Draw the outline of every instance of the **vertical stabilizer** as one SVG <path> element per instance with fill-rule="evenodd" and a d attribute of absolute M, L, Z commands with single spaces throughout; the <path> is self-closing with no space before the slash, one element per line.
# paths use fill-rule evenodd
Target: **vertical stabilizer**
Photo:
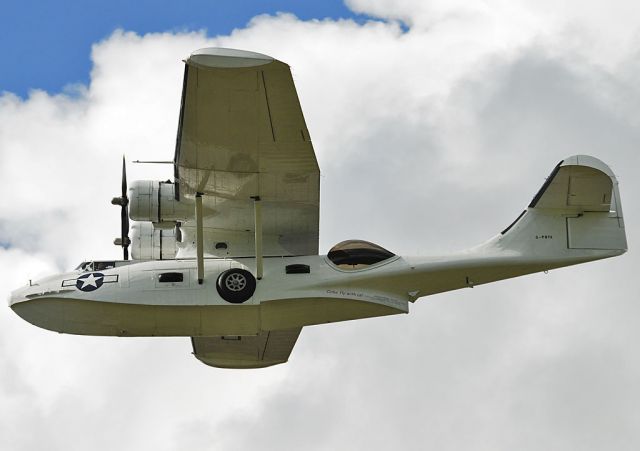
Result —
<path fill-rule="evenodd" d="M 576 155 L 561 161 L 554 169 L 525 211 L 511 226 L 504 230 L 496 244 L 501 247 L 539 256 L 597 259 L 621 254 L 627 250 L 627 244 L 617 179 L 609 167 L 601 161 L 593 157 L 584 155 Z"/>

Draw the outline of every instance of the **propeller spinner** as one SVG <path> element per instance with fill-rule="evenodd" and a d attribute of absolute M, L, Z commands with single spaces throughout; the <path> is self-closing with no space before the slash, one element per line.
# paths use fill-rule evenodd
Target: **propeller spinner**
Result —
<path fill-rule="evenodd" d="M 121 197 L 114 197 L 111 202 L 112 204 L 121 206 L 121 237 L 114 239 L 114 244 L 123 248 L 123 254 L 124 260 L 129 260 L 128 249 L 131 242 L 128 236 L 129 232 L 129 221 L 128 208 L 129 200 L 127 195 L 126 165 L 124 156 L 123 154 L 122 169 L 122 174 Z"/>

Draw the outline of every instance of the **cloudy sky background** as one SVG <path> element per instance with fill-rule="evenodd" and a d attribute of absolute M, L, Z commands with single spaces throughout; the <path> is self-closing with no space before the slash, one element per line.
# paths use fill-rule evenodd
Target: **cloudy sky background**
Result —
<path fill-rule="evenodd" d="M 637 2 L 498 0 L 473 3 L 447 0 L 351 0 L 330 10 L 298 11 L 293 3 L 277 10 L 252 4 L 230 24 L 202 28 L 202 17 L 215 12 L 210 6 L 172 24 L 164 20 L 111 28 L 83 42 L 91 50 L 79 56 L 88 69 L 60 84 L 36 81 L 28 88 L 17 82 L 33 59 L 25 58 L 25 65 L 2 63 L 7 86 L 0 86 L 0 175 L 4 188 L 0 203 L 0 296 L 31 279 L 68 269 L 85 259 L 119 258 L 120 251 L 110 243 L 119 232 L 119 211 L 108 202 L 119 191 L 120 159 L 171 159 L 174 150 L 184 57 L 201 46 L 223 46 L 266 53 L 290 64 L 321 169 L 321 253 L 345 238 L 364 238 L 403 255 L 444 253 L 477 244 L 504 229 L 528 203 L 555 164 L 564 157 L 578 153 L 592 154 L 608 163 L 619 177 L 630 251 L 622 257 L 421 299 L 408 315 L 305 328 L 287 364 L 261 370 L 221 370 L 204 366 L 191 356 L 189 339 L 96 338 L 60 335 L 31 326 L 7 308 L 0 310 L 0 450 L 159 449 L 314 449 L 635 450 L 640 446 L 640 326 L 639 291 L 636 282 L 640 152 L 640 6 Z M 167 179 L 172 168 L 129 165 L 129 179 Z M 40 80 L 55 72 L 55 58 L 40 67 Z M 20 42 L 21 36 L 7 34 L 3 42 Z"/>

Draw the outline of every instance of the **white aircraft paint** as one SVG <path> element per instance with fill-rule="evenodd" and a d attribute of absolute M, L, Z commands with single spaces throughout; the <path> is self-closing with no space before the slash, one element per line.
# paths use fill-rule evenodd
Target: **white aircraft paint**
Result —
<path fill-rule="evenodd" d="M 186 63 L 202 71 L 199 76 L 231 77 L 241 73 L 243 90 L 252 76 L 259 99 L 274 82 L 289 102 L 283 107 L 273 98 L 254 112 L 257 118 L 269 115 L 267 133 L 256 132 L 257 143 L 245 156 L 241 138 L 229 132 L 232 149 L 221 149 L 207 140 L 201 141 L 200 129 L 185 119 L 187 132 L 178 131 L 185 146 L 175 159 L 182 196 L 149 182 L 133 182 L 133 217 L 152 221 L 134 227 L 133 256 L 166 257 L 161 232 L 178 219 L 192 222 L 167 233 L 170 259 L 87 263 L 70 272 L 46 278 L 12 292 L 9 304 L 18 315 L 34 325 L 57 332 L 84 335 L 127 336 L 193 336 L 194 355 L 212 366 L 247 368 L 285 363 L 303 326 L 409 312 L 409 303 L 427 295 L 478 285 L 540 271 L 621 255 L 627 246 L 618 182 L 608 166 L 592 156 L 575 155 L 560 162 L 526 210 L 506 230 L 475 248 L 451 255 L 407 258 L 351 243 L 355 258 L 345 248 L 326 255 L 292 255 L 291 249 L 317 249 L 318 168 L 287 66 L 264 55 L 226 49 L 204 49 L 193 53 Z M 203 191 L 205 225 L 199 255 L 206 255 L 200 275 L 196 255 L 193 196 Z M 246 227 L 263 228 L 253 223 L 253 203 L 257 197 L 264 206 L 264 236 Z M 196 110 L 214 116 L 219 113 L 200 100 Z M 278 121 L 294 124 L 298 133 L 289 134 Z M 262 248 L 264 240 L 265 257 L 256 263 L 255 248 Z M 185 89 L 185 95 L 194 95 L 200 91 Z M 340 263 L 335 255 L 348 256 Z M 235 252 L 231 256 L 226 241 Z"/>

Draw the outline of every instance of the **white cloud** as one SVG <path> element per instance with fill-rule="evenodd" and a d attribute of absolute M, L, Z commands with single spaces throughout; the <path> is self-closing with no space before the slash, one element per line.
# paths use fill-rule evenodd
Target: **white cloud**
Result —
<path fill-rule="evenodd" d="M 632 345 L 638 341 L 634 240 L 637 227 L 639 108 L 633 3 L 615 2 L 602 11 L 595 2 L 565 2 L 560 10 L 539 2 L 488 2 L 472 7 L 463 2 L 374 2 L 351 0 L 351 7 L 385 18 L 400 19 L 414 26 L 407 33 L 392 22 L 301 21 L 290 15 L 260 16 L 228 36 L 207 38 L 203 32 L 145 35 L 119 31 L 94 46 L 91 84 L 57 96 L 35 90 L 26 101 L 6 93 L 0 99 L 0 175 L 6 190 L 0 202 L 0 243 L 10 243 L 11 249 L 0 251 L 3 284 L 1 294 L 42 273 L 65 269 L 85 258 L 117 257 L 120 251 L 109 243 L 119 230 L 119 214 L 108 200 L 119 191 L 121 153 L 132 159 L 169 159 L 173 156 L 184 58 L 191 50 L 212 44 L 267 53 L 291 65 L 323 174 L 321 250 L 349 236 L 370 239 L 402 254 L 440 252 L 473 244 L 499 231 L 525 206 L 558 159 L 576 153 L 591 153 L 610 163 L 620 178 L 631 252 L 621 258 L 420 300 L 410 315 L 304 329 L 288 365 L 255 371 L 223 371 L 206 367 L 191 357 L 188 339 L 122 339 L 61 336 L 32 327 L 6 309 L 0 316 L 0 449 L 87 449 L 173 449 L 194 448 L 245 449 L 258 443 L 267 448 L 481 449 L 636 449 L 639 360 Z M 129 166 L 129 180 L 171 177 L 170 167 Z"/>
<path fill-rule="evenodd" d="M 640 37 L 637 18 L 640 13 L 640 7 L 637 3 L 626 0 L 616 0 L 605 2 L 594 0 L 564 0 L 560 2 L 551 0 L 488 0 L 481 2 L 472 2 L 444 0 L 346 0 L 347 4 L 356 11 L 374 16 L 402 21 L 414 29 L 431 31 L 443 29 L 463 35 L 472 35 L 479 41 L 492 41 L 496 47 L 528 45 L 533 39 L 548 41 L 561 52 L 565 51 L 578 52 L 604 65 L 614 65 L 629 56 L 629 50 L 637 46 Z"/>

